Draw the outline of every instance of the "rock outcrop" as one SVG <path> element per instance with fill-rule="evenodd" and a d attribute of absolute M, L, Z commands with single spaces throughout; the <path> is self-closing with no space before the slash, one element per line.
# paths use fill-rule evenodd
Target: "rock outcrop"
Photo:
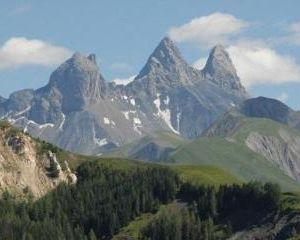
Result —
<path fill-rule="evenodd" d="M 54 153 L 40 152 L 40 143 L 33 139 L 29 136 L 7 125 L 4 125 L 1 121 L 0 134 L 0 193 L 6 190 L 17 196 L 23 196 L 30 193 L 36 198 L 40 197 L 47 193 L 50 190 L 54 188 L 61 182 L 76 183 L 76 177 L 68 167 L 62 168 Z M 58 176 L 49 176 L 49 167 L 54 160 L 58 170 Z"/>

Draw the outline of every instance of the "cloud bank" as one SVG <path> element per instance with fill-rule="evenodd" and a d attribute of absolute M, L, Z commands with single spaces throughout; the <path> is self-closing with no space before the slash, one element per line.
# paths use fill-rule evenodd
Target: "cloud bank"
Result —
<path fill-rule="evenodd" d="M 29 39 L 21 37 L 17 37 L 15 38 L 11 38 L 4 43 L 0 48 L 0 69 L 6 69 L 18 67 L 24 65 L 33 65 L 50 66 L 58 64 L 62 62 L 66 59 L 71 56 L 72 52 L 64 47 L 56 46 L 41 40 L 33 39 Z"/>
<path fill-rule="evenodd" d="M 220 13 L 215 13 L 213 14 L 193 19 L 189 22 L 181 26 L 173 27 L 169 30 L 168 35 L 174 40 L 178 42 L 188 42 L 195 43 L 201 47 L 210 47 L 217 44 L 223 44 L 228 42 L 231 35 L 239 33 L 243 29 L 250 25 L 249 23 L 243 20 L 237 18 L 232 15 L 228 14 Z"/>
<path fill-rule="evenodd" d="M 280 54 L 273 49 L 267 46 L 260 45 L 248 43 L 249 44 L 242 44 L 232 45 L 227 48 L 227 52 L 228 51 L 236 68 L 238 74 L 244 86 L 248 88 L 255 85 L 268 84 L 279 84 L 289 82 L 300 82 L 300 67 L 292 57 Z"/>
<path fill-rule="evenodd" d="M 135 79 L 136 75 L 132 75 L 134 76 L 131 76 L 127 78 L 117 78 L 112 80 L 112 82 L 113 82 L 118 85 L 126 85 L 133 81 Z"/>
<path fill-rule="evenodd" d="M 235 66 L 243 84 L 247 89 L 254 85 L 267 84 L 279 84 L 289 82 L 300 82 L 300 67 L 294 58 L 290 56 L 281 54 L 263 39 L 248 39 L 241 36 L 241 31 L 254 24 L 229 14 L 219 13 L 213 13 L 213 14 L 193 19 L 189 22 L 181 26 L 171 28 L 168 32 L 169 36 L 174 40 L 178 42 L 186 42 L 191 43 L 198 47 L 206 49 L 218 44 L 225 44 L 231 58 Z M 289 31 L 288 39 L 295 44 L 300 44 L 300 22 L 289 25 L 288 31 Z M 195 68 L 202 69 L 206 63 L 206 58 L 200 57 L 193 65 Z"/>

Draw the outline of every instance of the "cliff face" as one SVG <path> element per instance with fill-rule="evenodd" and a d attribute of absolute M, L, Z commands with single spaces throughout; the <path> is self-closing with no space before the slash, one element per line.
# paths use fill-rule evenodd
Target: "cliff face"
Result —
<path fill-rule="evenodd" d="M 286 173 L 288 175 L 299 182 L 300 180 L 300 138 L 293 136 L 283 129 L 279 129 L 278 133 L 279 137 L 262 135 L 254 132 L 249 135 L 246 140 L 246 145 L 252 150 L 260 154 Z"/>
<path fill-rule="evenodd" d="M 15 195 L 20 196 L 31 194 L 36 198 L 43 196 L 43 195 L 63 181 L 70 183 L 74 183 L 76 181 L 76 177 L 69 168 L 67 162 L 64 163 L 64 166 L 58 161 L 55 154 L 48 150 L 42 148 L 41 143 L 33 139 L 29 136 L 19 131 L 12 128 L 11 126 L 1 123 L 0 132 L 0 194 L 6 190 Z"/>

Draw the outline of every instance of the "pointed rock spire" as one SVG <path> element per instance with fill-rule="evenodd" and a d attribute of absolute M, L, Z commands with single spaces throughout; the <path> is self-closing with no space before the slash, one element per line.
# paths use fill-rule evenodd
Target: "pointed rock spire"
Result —
<path fill-rule="evenodd" d="M 210 80 L 224 88 L 240 89 L 244 89 L 237 74 L 235 68 L 229 55 L 224 46 L 220 45 L 216 45 L 211 51 L 209 55 L 209 57 L 203 70 L 202 71 L 206 77 L 208 77 Z"/>
<path fill-rule="evenodd" d="M 96 62 L 96 57 L 93 53 L 87 57 L 77 52 L 73 56 L 61 65 L 51 74 L 50 81 L 48 87 L 54 87 L 58 89 L 61 93 L 64 99 L 63 104 L 65 111 L 73 111 L 78 109 L 86 103 L 89 102 L 94 102 L 100 100 L 104 96 L 106 87 L 105 82 L 103 78 L 99 72 Z"/>
<path fill-rule="evenodd" d="M 146 75 L 154 69 L 159 68 L 163 68 L 168 71 L 173 71 L 180 65 L 188 66 L 188 65 L 185 61 L 181 55 L 179 50 L 174 43 L 169 37 L 164 37 L 159 44 L 150 56 L 146 64 L 138 76 L 139 79 L 145 75 Z"/>
<path fill-rule="evenodd" d="M 92 55 L 91 53 L 88 57 L 88 59 L 96 65 L 97 64 L 96 59 L 96 55 L 92 53 Z"/>

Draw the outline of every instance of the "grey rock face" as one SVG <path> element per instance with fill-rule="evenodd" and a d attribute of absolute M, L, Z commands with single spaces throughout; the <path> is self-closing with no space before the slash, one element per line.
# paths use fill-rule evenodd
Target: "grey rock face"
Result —
<path fill-rule="evenodd" d="M 63 64 L 55 71 L 50 75 L 50 81 L 48 85 L 44 91 L 49 94 L 53 89 L 57 89 L 62 97 L 61 105 L 64 112 L 71 112 L 81 110 L 84 105 L 90 104 L 94 103 L 98 101 L 103 97 L 105 93 L 105 83 L 103 78 L 100 74 L 97 67 L 95 57 L 93 54 L 87 57 L 83 56 L 78 53 L 75 53 L 72 58 L 68 60 Z"/>
<path fill-rule="evenodd" d="M 35 95 L 34 90 L 28 89 L 24 90 L 23 90 L 12 93 L 9 97 L 9 98 L 3 105 L 7 111 L 21 111 L 27 107 L 28 106 L 29 106 Z"/>
<path fill-rule="evenodd" d="M 247 94 L 241 85 L 230 59 L 224 49 L 220 47 L 215 48 L 208 61 L 206 70 L 199 71 L 190 66 L 183 58 L 174 43 L 168 38 L 164 38 L 151 55 L 144 67 L 134 81 L 125 86 L 105 82 L 98 68 L 95 55 L 84 56 L 76 53 L 51 74 L 49 83 L 44 87 L 34 91 L 30 90 L 22 91 L 12 94 L 10 98 L 0 105 L 0 117 L 7 118 L 17 126 L 22 128 L 37 137 L 44 139 L 61 147 L 69 150 L 86 154 L 102 154 L 109 148 L 125 144 L 158 130 L 172 131 L 186 138 L 196 138 L 219 116 L 234 105 L 238 105 L 247 98 Z M 161 150 L 153 147 L 156 152 Z"/>
<path fill-rule="evenodd" d="M 172 130 L 179 133 L 183 136 L 189 138 L 197 138 L 219 115 L 227 110 L 232 106 L 240 103 L 247 98 L 247 94 L 241 85 L 239 79 L 236 75 L 235 70 L 227 53 L 223 50 L 222 54 L 227 57 L 220 60 L 222 58 L 216 53 L 220 47 L 215 49 L 209 58 L 207 66 L 212 66 L 213 71 L 211 75 L 205 74 L 205 71 L 199 71 L 188 65 L 181 55 L 178 49 L 170 39 L 164 38 L 148 60 L 145 66 L 133 82 L 126 86 L 126 90 L 137 98 L 141 103 L 141 108 L 146 109 L 154 103 L 153 109 L 157 111 L 156 113 L 166 124 Z M 231 85 L 218 84 L 223 78 L 223 82 L 230 81 Z M 227 65 L 222 68 L 222 64 Z"/>
<path fill-rule="evenodd" d="M 272 136 L 264 136 L 258 133 L 251 133 L 246 140 L 246 145 L 252 150 L 260 154 L 270 161 L 271 163 L 275 165 L 282 170 L 288 175 L 300 183 L 300 138 L 291 136 L 289 133 L 281 129 L 279 132 L 280 138 Z"/>
<path fill-rule="evenodd" d="M 228 54 L 223 46 L 219 45 L 216 45 L 211 51 L 207 62 L 203 70 L 202 71 L 205 76 L 215 83 L 223 88 L 228 89 L 234 89 L 242 91 L 246 94 L 246 92 L 240 81 L 238 76 L 237 75 L 236 70 Z"/>

